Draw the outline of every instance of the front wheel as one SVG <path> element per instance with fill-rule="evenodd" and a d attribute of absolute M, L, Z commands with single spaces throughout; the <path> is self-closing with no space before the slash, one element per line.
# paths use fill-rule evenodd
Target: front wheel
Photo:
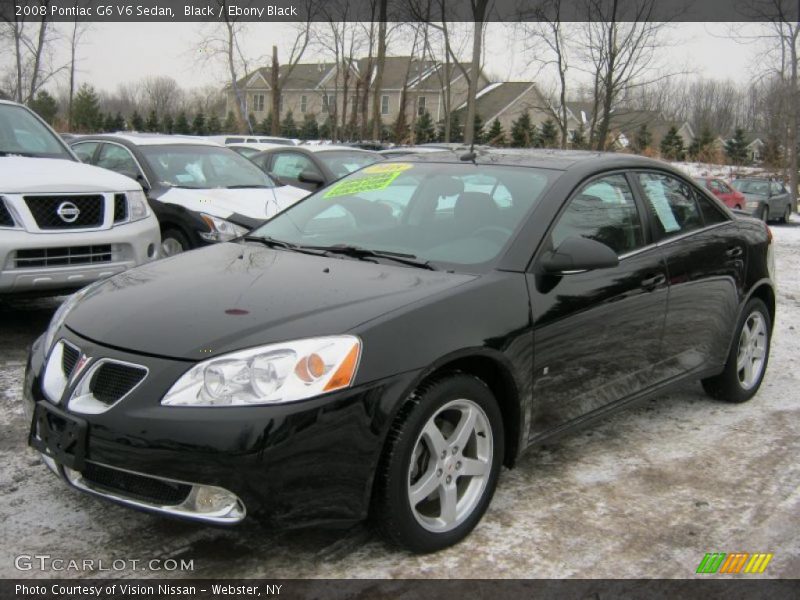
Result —
<path fill-rule="evenodd" d="M 503 459 L 504 437 L 502 418 L 494 396 L 487 386 L 477 378 L 463 374 L 454 374 L 422 385 L 403 408 L 390 433 L 377 475 L 373 512 L 373 518 L 382 534 L 391 542 L 415 552 L 432 552 L 460 542 L 476 526 L 488 506 L 494 491 Z"/>
<path fill-rule="evenodd" d="M 762 209 L 760 217 L 763 222 L 767 223 L 769 220 L 769 210 L 768 206 L 764 206 Z"/>
<path fill-rule="evenodd" d="M 749 301 L 738 324 L 735 340 L 730 351 L 724 371 L 720 375 L 703 380 L 703 387 L 710 396 L 722 400 L 735 403 L 745 402 L 753 397 L 759 389 L 766 371 L 770 350 L 771 320 L 766 306 L 762 300 L 755 298 Z"/>
<path fill-rule="evenodd" d="M 161 256 L 166 258 L 183 252 L 190 249 L 190 244 L 184 233 L 176 229 L 168 229 L 162 233 L 161 250 Z"/>

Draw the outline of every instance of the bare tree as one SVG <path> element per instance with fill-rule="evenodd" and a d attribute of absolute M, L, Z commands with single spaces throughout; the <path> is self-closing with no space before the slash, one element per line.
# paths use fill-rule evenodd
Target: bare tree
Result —
<path fill-rule="evenodd" d="M 181 100 L 181 90 L 178 84 L 173 78 L 165 76 L 154 76 L 143 79 L 141 83 L 142 93 L 148 110 L 155 111 L 156 115 L 161 118 L 168 114 L 174 113 Z"/>
<path fill-rule="evenodd" d="M 381 92 L 387 47 L 387 26 L 388 0 L 378 0 L 378 22 L 379 20 L 378 30 L 377 55 L 375 67 L 375 76 L 373 82 L 372 111 L 372 138 L 376 140 L 381 140 Z"/>
<path fill-rule="evenodd" d="M 75 92 L 76 82 L 77 60 L 78 50 L 84 36 L 89 29 L 91 25 L 78 19 L 70 24 L 69 39 L 69 64 L 68 93 L 68 104 L 67 115 L 68 129 L 72 131 L 73 121 L 72 123 L 73 101 Z M 75 0 L 74 7 L 77 8 L 81 5 L 81 0 Z"/>

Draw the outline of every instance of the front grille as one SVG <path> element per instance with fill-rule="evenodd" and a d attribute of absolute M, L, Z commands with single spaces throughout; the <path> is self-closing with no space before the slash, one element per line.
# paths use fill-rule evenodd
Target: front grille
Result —
<path fill-rule="evenodd" d="M 103 224 L 105 211 L 105 203 L 103 195 L 84 195 L 80 196 L 24 196 L 24 201 L 32 214 L 39 228 L 45 230 L 85 228 L 99 227 Z M 60 209 L 64 216 L 58 215 Z M 78 211 L 76 216 L 75 209 Z"/>
<path fill-rule="evenodd" d="M 14 227 L 14 221 L 11 215 L 9 210 L 6 205 L 4 200 L 0 197 L 0 226 Z"/>
<path fill-rule="evenodd" d="M 160 505 L 171 506 L 178 505 L 185 501 L 191 490 L 191 485 L 175 483 L 118 470 L 87 462 L 82 474 L 84 479 L 90 482 L 93 486 L 137 500 Z"/>
<path fill-rule="evenodd" d="M 147 373 L 146 369 L 130 365 L 112 362 L 105 362 L 97 368 L 92 377 L 89 387 L 95 399 L 104 404 L 109 405 L 119 400 L 140 383 Z"/>
<path fill-rule="evenodd" d="M 62 342 L 63 347 L 62 356 L 62 370 L 66 378 L 69 379 L 79 358 L 80 352 L 75 348 L 67 344 Z"/>
<path fill-rule="evenodd" d="M 114 223 L 118 223 L 124 221 L 128 218 L 127 203 L 125 194 L 114 194 L 114 208 L 113 219 Z"/>
<path fill-rule="evenodd" d="M 15 255 L 14 262 L 16 268 L 49 267 L 112 262 L 112 247 L 109 243 L 104 245 L 46 248 L 18 250 Z"/>

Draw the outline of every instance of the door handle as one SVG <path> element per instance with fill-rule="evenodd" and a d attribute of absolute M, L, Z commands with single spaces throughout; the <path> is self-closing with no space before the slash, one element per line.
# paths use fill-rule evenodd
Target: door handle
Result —
<path fill-rule="evenodd" d="M 738 257 L 740 257 L 743 253 L 742 247 L 740 246 L 735 246 L 728 248 L 726 251 L 726 256 L 733 258 Z"/>
<path fill-rule="evenodd" d="M 666 282 L 666 278 L 664 274 L 659 274 L 643 279 L 640 283 L 641 287 L 647 291 L 651 291 L 658 287 Z"/>

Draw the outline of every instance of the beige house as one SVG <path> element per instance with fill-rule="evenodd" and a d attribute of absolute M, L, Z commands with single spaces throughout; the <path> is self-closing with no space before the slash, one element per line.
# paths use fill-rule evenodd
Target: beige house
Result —
<path fill-rule="evenodd" d="M 298 63 L 285 80 L 281 92 L 280 119 L 284 118 L 288 111 L 292 111 L 295 122 L 301 123 L 307 114 L 313 114 L 320 124 L 334 114 L 340 124 L 345 114 L 346 123 L 351 120 L 354 108 L 362 113 L 357 94 L 361 94 L 365 81 L 374 81 L 375 69 L 368 73 L 368 59 L 358 59 L 347 71 L 334 63 Z M 462 71 L 452 66 L 448 69 L 443 64 L 406 57 L 386 57 L 380 95 L 382 123 L 391 125 L 398 117 L 403 89 L 406 89 L 406 115 L 409 125 L 427 109 L 435 122 L 442 119 L 445 112 L 445 95 L 443 91 L 449 78 L 451 107 L 455 107 L 466 101 L 468 82 Z M 263 67 L 239 80 L 238 85 L 245 97 L 247 114 L 252 114 L 259 123 L 271 112 L 271 68 Z M 236 100 L 232 87 L 226 88 L 226 111 L 233 110 Z M 488 81 L 481 73 L 478 84 L 479 90 L 488 85 Z M 372 111 L 371 96 L 368 102 L 368 116 Z M 286 73 L 286 66 L 280 66 L 281 73 Z"/>

